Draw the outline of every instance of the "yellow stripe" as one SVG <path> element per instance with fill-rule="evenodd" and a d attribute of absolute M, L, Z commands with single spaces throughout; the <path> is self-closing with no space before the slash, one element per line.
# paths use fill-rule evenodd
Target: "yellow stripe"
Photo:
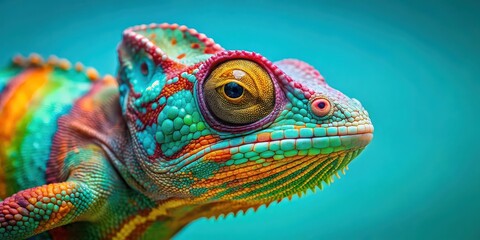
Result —
<path fill-rule="evenodd" d="M 146 223 L 155 221 L 158 217 L 167 215 L 167 209 L 173 209 L 181 206 L 186 205 L 186 201 L 182 200 L 171 200 L 164 203 L 162 203 L 158 206 L 150 211 L 148 215 L 144 216 L 140 215 L 137 215 L 123 224 L 121 228 L 112 239 L 115 240 L 121 240 L 126 239 L 139 227 Z"/>

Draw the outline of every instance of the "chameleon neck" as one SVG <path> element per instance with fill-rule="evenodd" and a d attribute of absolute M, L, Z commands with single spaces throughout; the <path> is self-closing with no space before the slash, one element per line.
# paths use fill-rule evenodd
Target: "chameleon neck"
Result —
<path fill-rule="evenodd" d="M 156 207 L 149 209 L 141 210 L 139 214 L 133 215 L 125 219 L 116 236 L 133 236 L 130 234 L 143 232 L 147 236 L 152 236 L 159 237 L 158 229 L 162 229 L 162 237 L 170 238 L 187 224 L 197 219 L 204 217 L 217 217 L 222 214 L 233 213 L 235 215 L 241 211 L 246 211 L 250 208 L 256 209 L 261 206 L 264 202 L 222 201 L 208 201 L 187 197 L 170 197 L 164 194 L 165 198 L 160 200 L 155 200 L 148 195 L 148 192 L 152 192 L 152 186 L 142 180 L 148 177 L 143 167 L 136 160 L 136 154 L 139 148 L 135 144 L 127 131 L 124 137 L 125 141 L 116 143 L 122 145 L 118 147 L 114 149 L 121 149 L 117 154 L 112 151 L 106 151 L 117 170 L 130 187 L 141 193 L 154 203 Z M 162 193 L 162 189 L 155 189 L 157 196 Z"/>

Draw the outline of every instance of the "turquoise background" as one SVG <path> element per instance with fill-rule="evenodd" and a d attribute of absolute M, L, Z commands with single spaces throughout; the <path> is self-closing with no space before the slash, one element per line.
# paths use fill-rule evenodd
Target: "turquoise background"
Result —
<path fill-rule="evenodd" d="M 176 22 L 195 28 L 213 38 L 227 49 L 241 49 L 259 52 L 271 60 L 286 58 L 298 58 L 308 62 L 319 69 L 329 84 L 350 96 L 359 99 L 370 113 L 375 127 L 375 139 L 351 165 L 347 175 L 322 191 L 266 208 L 261 208 L 258 212 L 220 220 L 199 220 L 185 228 L 175 239 L 258 239 L 263 238 L 298 239 L 480 239 L 480 201 L 479 106 L 480 82 L 477 78 L 480 72 L 480 6 L 474 1 L 255 1 L 152 1 L 148 2 L 94 1 L 52 1 L 44 2 L 17 0 L 0 3 L 0 60 L 6 62 L 14 54 L 36 52 L 45 55 L 54 54 L 95 67 L 102 73 L 114 73 L 116 66 L 116 47 L 123 29 L 132 25 L 154 22 Z"/>

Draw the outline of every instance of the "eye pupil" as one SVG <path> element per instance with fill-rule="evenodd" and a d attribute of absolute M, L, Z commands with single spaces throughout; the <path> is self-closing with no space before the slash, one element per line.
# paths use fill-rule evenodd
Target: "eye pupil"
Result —
<path fill-rule="evenodd" d="M 241 87 L 238 83 L 232 82 L 230 82 L 224 85 L 224 91 L 227 96 L 231 98 L 238 98 L 241 96 L 242 96 L 244 90 L 242 86 Z"/>
<path fill-rule="evenodd" d="M 319 102 L 321 103 L 317 103 L 319 104 L 317 105 L 320 109 L 324 109 L 326 105 L 327 104 L 323 101 Z"/>
<path fill-rule="evenodd" d="M 148 75 L 148 67 L 147 62 L 146 64 L 145 62 L 141 64 L 140 68 L 141 72 L 144 76 Z"/>

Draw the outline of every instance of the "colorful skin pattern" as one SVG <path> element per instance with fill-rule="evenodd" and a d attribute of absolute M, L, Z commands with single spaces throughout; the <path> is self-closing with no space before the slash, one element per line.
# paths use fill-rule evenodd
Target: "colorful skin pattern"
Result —
<path fill-rule="evenodd" d="M 359 102 L 328 86 L 318 71 L 304 62 L 290 59 L 272 63 L 260 54 L 244 51 L 227 51 L 196 30 L 174 24 L 150 24 L 126 29 L 118 49 L 119 68 L 117 77 L 107 76 L 99 78 L 95 70 L 54 58 L 44 61 L 36 54 L 27 58 L 15 57 L 12 64 L 0 71 L 0 233 L 0 239 L 44 238 L 61 239 L 162 239 L 171 237 L 187 224 L 196 219 L 243 211 L 299 194 L 331 182 L 365 147 L 372 140 L 373 128 L 367 113 Z"/>

